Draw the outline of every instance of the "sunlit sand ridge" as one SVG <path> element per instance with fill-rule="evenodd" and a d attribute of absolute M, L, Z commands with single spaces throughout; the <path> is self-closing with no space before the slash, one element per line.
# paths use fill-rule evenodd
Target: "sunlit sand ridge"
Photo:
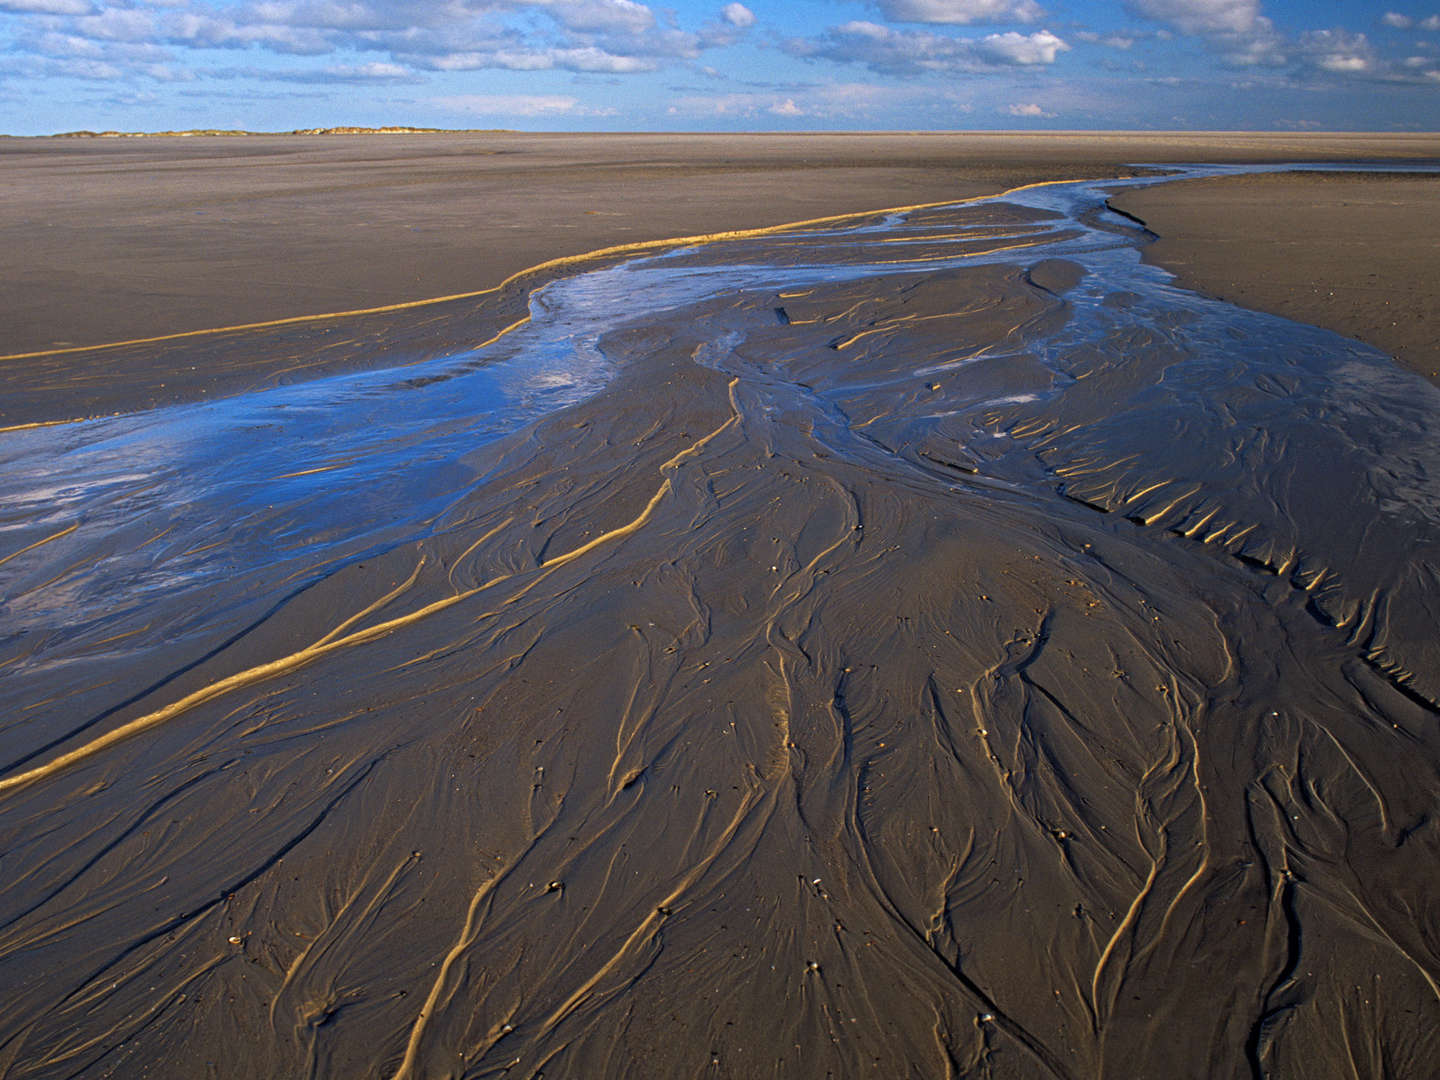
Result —
<path fill-rule="evenodd" d="M 1425 899 L 1439 844 L 1431 820 L 1437 768 L 1439 510 L 1434 388 L 1353 341 L 1180 292 L 1138 261 L 1136 228 L 1105 213 L 1099 186 L 1079 184 L 654 248 L 554 283 L 532 298 L 530 320 L 454 359 L 138 416 L 8 434 L 3 489 L 6 721 L 0 807 L 7 885 L 0 892 L 0 1062 L 12 1077 L 131 1072 L 158 1063 L 175 1075 L 853 1075 L 1099 1076 L 1305 1074 L 1382 1059 L 1405 1075 L 1432 1059 L 1440 970 Z"/>

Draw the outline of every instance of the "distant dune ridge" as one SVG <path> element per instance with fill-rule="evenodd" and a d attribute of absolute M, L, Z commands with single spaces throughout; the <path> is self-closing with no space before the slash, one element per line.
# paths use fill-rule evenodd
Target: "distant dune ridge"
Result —
<path fill-rule="evenodd" d="M 469 134 L 505 131 L 510 129 L 456 129 L 403 126 L 366 127 L 362 126 L 340 126 L 295 129 L 285 132 L 260 132 L 241 129 L 194 129 L 145 132 L 108 130 L 102 131 L 79 130 L 54 134 L 52 138 L 151 138 L 180 137 L 232 137 L 326 135 L 444 134 Z"/>

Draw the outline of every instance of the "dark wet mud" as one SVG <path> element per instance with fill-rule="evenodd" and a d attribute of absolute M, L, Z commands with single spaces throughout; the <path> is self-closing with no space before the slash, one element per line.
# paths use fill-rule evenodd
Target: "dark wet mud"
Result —
<path fill-rule="evenodd" d="M 1101 187 L 1080 185 L 679 250 L 559 281 L 532 298 L 532 321 L 471 355 L 217 402 L 5 435 L 1 488 L 0 1076 L 905 1076 L 1082 1077 L 1428 1075 L 1440 1054 L 1435 792 L 1440 789 L 1440 447 L 1432 428 L 1440 392 L 1367 346 L 1179 291 L 1137 258 L 1138 230 L 1104 211 Z"/>

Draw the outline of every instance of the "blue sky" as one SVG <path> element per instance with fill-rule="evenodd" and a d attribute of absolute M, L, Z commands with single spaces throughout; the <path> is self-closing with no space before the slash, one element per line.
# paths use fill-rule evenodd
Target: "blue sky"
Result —
<path fill-rule="evenodd" d="M 1440 130 L 1440 0 L 1409 4 L 1259 0 L 691 0 L 671 5 L 623 0 L 0 0 L 0 133 L 37 134 L 78 129 L 152 130 L 212 127 L 270 130 L 351 124 L 575 130 L 1115 129 Z"/>

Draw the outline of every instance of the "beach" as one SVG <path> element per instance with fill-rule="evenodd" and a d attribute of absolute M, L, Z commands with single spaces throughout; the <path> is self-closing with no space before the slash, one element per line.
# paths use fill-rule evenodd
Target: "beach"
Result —
<path fill-rule="evenodd" d="M 1424 219 L 1440 180 L 1410 175 L 1207 175 L 1121 190 L 1140 165 L 1440 161 L 1435 136 L 1089 136 L 541 137 L 469 135 L 34 143 L 0 164 L 24 181 L 0 234 L 26 238 L 23 302 L 10 317 L 0 455 L 0 999 L 0 1076 L 646 1077 L 1426 1075 L 1440 1027 L 1433 794 L 1440 782 L 1440 447 L 1423 325 L 1435 303 Z M 225 213 L 191 263 L 190 219 Z"/>

